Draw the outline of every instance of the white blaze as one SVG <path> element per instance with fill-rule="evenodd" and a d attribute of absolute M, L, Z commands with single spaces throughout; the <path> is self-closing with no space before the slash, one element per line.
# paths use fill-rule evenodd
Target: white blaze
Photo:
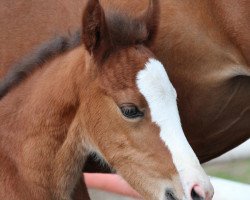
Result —
<path fill-rule="evenodd" d="M 165 143 L 167 147 L 172 154 L 173 162 L 180 176 L 182 182 L 183 188 L 188 199 L 190 198 L 190 190 L 193 184 L 198 184 L 203 187 L 205 191 L 212 191 L 211 185 L 207 176 L 201 167 L 199 162 L 196 156 L 188 143 L 181 126 L 179 114 L 177 106 L 176 98 L 177 98 L 176 92 L 168 77 L 168 76 L 162 64 L 158 61 L 154 59 L 150 59 L 146 64 L 144 69 L 139 72 L 137 76 L 137 85 L 140 91 L 145 98 L 149 106 L 151 113 L 152 121 L 158 125 L 160 129 L 160 137 Z"/>

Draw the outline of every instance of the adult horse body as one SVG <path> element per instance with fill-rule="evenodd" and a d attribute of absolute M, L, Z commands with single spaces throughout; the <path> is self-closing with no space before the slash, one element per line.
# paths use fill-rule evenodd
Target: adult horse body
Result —
<path fill-rule="evenodd" d="M 153 47 L 153 51 L 166 68 L 178 94 L 178 102 L 183 126 L 188 139 L 201 162 L 207 161 L 231 149 L 249 138 L 250 134 L 250 91 L 250 57 L 249 15 L 250 1 L 210 1 L 190 0 L 184 1 L 160 0 L 161 8 L 160 27 Z M 81 8 L 85 1 L 53 1 L 21 1 L 13 7 L 9 0 L 0 1 L 1 29 L 1 50 L 1 70 L 3 76 L 13 61 L 17 61 L 22 55 L 36 45 L 49 38 L 56 32 L 67 33 L 69 29 L 77 29 L 80 25 L 79 19 L 81 15 Z M 116 10 L 125 10 L 132 15 L 136 15 L 145 9 L 148 1 L 112 1 L 113 7 L 116 3 Z M 109 7 L 110 1 L 102 0 L 104 8 Z M 55 19 L 56 15 L 60 19 Z"/>
<path fill-rule="evenodd" d="M 82 172 L 87 156 L 94 152 L 107 162 L 132 186 L 146 199 L 155 200 L 171 200 L 175 199 L 192 200 L 211 200 L 213 193 L 213 189 L 209 180 L 201 167 L 197 158 L 188 143 L 181 127 L 177 106 L 175 89 L 172 85 L 162 64 L 156 60 L 154 55 L 148 48 L 154 41 L 158 27 L 159 4 L 157 0 L 151 0 L 145 14 L 137 18 L 132 18 L 120 13 L 104 12 L 98 0 L 89 0 L 85 9 L 83 17 L 83 30 L 81 36 L 78 34 L 72 39 L 61 38 L 54 40 L 26 60 L 21 63 L 22 73 L 30 74 L 21 80 L 19 76 L 19 68 L 12 71 L 2 86 L 9 89 L 1 94 L 0 111 L 0 199 L 11 200 L 24 200 L 28 199 L 41 200 L 49 200 L 53 199 L 64 200 L 88 198 L 86 191 L 81 190 L 84 185 L 81 178 Z"/>

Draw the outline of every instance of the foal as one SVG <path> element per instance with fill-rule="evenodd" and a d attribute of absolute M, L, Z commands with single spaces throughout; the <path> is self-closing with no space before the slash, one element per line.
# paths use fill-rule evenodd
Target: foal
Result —
<path fill-rule="evenodd" d="M 202 169 L 195 155 L 187 142 L 181 127 L 176 102 L 176 93 L 161 63 L 157 61 L 147 47 L 153 42 L 157 29 L 159 8 L 158 1 L 151 0 L 146 15 L 137 19 L 132 19 L 123 14 L 112 12 L 104 14 L 103 10 L 98 0 L 89 0 L 85 10 L 83 18 L 82 45 L 75 46 L 68 41 L 62 40 L 55 41 L 36 57 L 27 62 L 31 70 L 31 61 L 36 60 L 35 66 L 42 66 L 31 71 L 29 76 L 18 84 L 18 80 L 12 75 L 13 80 L 2 84 L 11 89 L 9 83 L 16 83 L 15 87 L 4 96 L 0 102 L 0 199 L 10 200 L 27 199 L 44 200 L 59 199 L 68 200 L 76 198 L 75 191 L 81 191 L 81 173 L 87 156 L 94 152 L 113 167 L 120 175 L 146 199 L 154 200 L 201 199 L 211 200 L 213 190 L 208 178 Z M 54 57 L 47 60 L 40 65 L 38 63 L 45 57 Z"/>

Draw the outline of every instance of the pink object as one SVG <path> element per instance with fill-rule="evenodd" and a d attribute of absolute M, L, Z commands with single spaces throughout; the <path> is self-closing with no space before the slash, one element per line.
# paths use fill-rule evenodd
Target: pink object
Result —
<path fill-rule="evenodd" d="M 138 199 L 142 199 L 140 195 L 133 189 L 131 187 L 126 181 L 119 176 L 114 174 L 107 174 L 89 173 L 84 173 L 84 177 L 87 187 L 90 188 L 97 189 L 126 196 L 133 197 Z"/>
<path fill-rule="evenodd" d="M 192 188 L 196 193 L 197 194 L 204 199 L 205 199 L 206 194 L 205 193 L 202 187 L 198 185 L 196 185 Z"/>

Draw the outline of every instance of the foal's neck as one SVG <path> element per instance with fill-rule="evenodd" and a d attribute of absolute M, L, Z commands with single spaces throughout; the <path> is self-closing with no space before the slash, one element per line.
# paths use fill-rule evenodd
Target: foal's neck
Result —
<path fill-rule="evenodd" d="M 87 153 L 83 140 L 82 135 L 83 130 L 80 130 L 77 115 L 77 110 L 79 105 L 78 92 L 79 84 L 84 81 L 85 59 L 88 58 L 82 46 L 71 51 L 54 59 L 38 70 L 17 87 L 10 92 L 0 103 L 0 109 L 4 115 L 0 115 L 0 121 L 4 122 L 0 126 L 0 136 L 2 140 L 0 144 L 11 158 L 9 159 L 15 161 L 12 166 L 18 168 L 21 178 L 29 183 L 34 182 L 40 183 L 42 187 L 46 188 L 50 185 L 49 190 L 56 199 L 70 199 L 70 195 L 73 190 L 76 183 L 81 176 L 81 172 Z M 9 144 L 4 146 L 4 143 Z"/>
<path fill-rule="evenodd" d="M 67 53 L 58 56 L 41 67 L 37 69 L 16 87 L 9 92 L 0 102 L 0 109 L 10 116 L 12 112 L 16 116 L 15 121 L 19 121 L 25 117 L 29 118 L 29 122 L 28 126 L 32 125 L 38 127 L 45 125 L 50 125 L 52 121 L 58 120 L 58 117 L 63 118 L 72 118 L 78 105 L 78 92 L 79 84 L 84 83 L 85 73 L 85 58 L 88 57 L 82 47 L 74 49 Z M 44 119 L 49 119 L 48 124 L 39 124 L 47 121 Z M 7 105 L 8 109 L 4 109 Z M 22 126 L 27 124 L 21 124 Z M 18 115 L 16 114 L 18 110 Z"/>

